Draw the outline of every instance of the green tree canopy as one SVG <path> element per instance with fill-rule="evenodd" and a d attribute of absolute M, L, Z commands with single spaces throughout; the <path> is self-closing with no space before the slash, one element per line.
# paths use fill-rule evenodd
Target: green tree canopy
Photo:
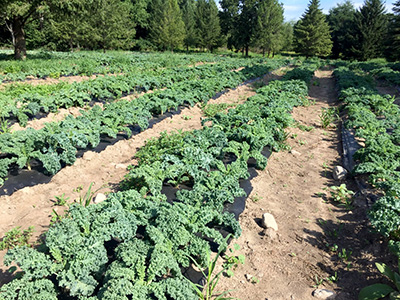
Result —
<path fill-rule="evenodd" d="M 150 33 L 150 38 L 160 49 L 164 50 L 168 49 L 173 51 L 173 49 L 182 45 L 185 37 L 185 25 L 182 19 L 181 13 L 180 9 L 176 0 L 153 0 L 152 7 L 153 10 L 151 14 Z"/>
<path fill-rule="evenodd" d="M 257 19 L 255 35 L 255 40 L 254 44 L 262 49 L 264 55 L 266 51 L 269 57 L 271 53 L 275 53 L 280 50 L 283 45 L 283 38 L 282 33 L 284 16 L 283 15 L 284 11 L 283 9 L 283 5 L 276 0 L 261 0 L 258 5 L 257 15 Z"/>
<path fill-rule="evenodd" d="M 325 16 L 320 8 L 320 4 L 319 0 L 311 0 L 307 9 L 300 19 L 296 24 L 294 28 L 295 50 L 300 53 L 308 57 L 317 55 L 324 56 L 331 54 L 332 44 L 328 24 Z"/>
<path fill-rule="evenodd" d="M 214 0 L 198 0 L 197 3 L 196 15 L 197 19 L 198 41 L 198 45 L 203 48 L 207 48 L 211 51 L 220 44 L 221 38 L 221 29 L 218 14 L 218 9 Z"/>
<path fill-rule="evenodd" d="M 385 9 L 384 2 L 380 0 L 366 0 L 361 8 L 355 13 L 354 40 L 352 50 L 355 57 L 361 60 L 366 60 L 378 57 L 382 55 L 384 51 L 384 41 L 387 36 L 387 23 L 388 19 L 385 13 Z"/>
<path fill-rule="evenodd" d="M 400 0 L 399 0 L 394 3 L 393 4 L 393 9 L 394 15 L 391 19 L 391 22 L 389 27 L 390 29 L 390 50 L 391 50 L 389 55 L 391 59 L 398 60 L 400 59 Z"/>
<path fill-rule="evenodd" d="M 185 25 L 185 29 L 186 35 L 184 39 L 184 46 L 185 44 L 187 50 L 189 50 L 189 47 L 194 47 L 197 45 L 199 38 L 199 31 L 197 30 L 196 21 L 196 4 L 195 0 L 183 0 L 181 4 L 182 18 Z"/>
<path fill-rule="evenodd" d="M 221 0 L 220 3 L 222 11 L 220 13 L 221 20 L 223 31 L 228 37 L 228 48 L 240 50 L 244 50 L 247 57 L 248 55 L 249 48 L 253 41 L 257 22 L 257 7 L 258 3 L 257 0 Z"/>
<path fill-rule="evenodd" d="M 26 55 L 26 47 L 25 28 L 26 24 L 30 22 L 36 18 L 40 18 L 40 14 L 44 12 L 46 8 L 45 1 L 39 0 L 28 0 L 24 1 L 10 0 L 0 0 L 0 24 L 4 24 L 10 32 L 12 37 L 12 41 L 14 48 L 14 57 L 17 59 L 25 59 Z"/>
<path fill-rule="evenodd" d="M 343 3 L 339 4 L 335 7 L 329 10 L 329 14 L 327 19 L 332 31 L 331 33 L 333 42 L 332 55 L 336 58 L 342 57 L 344 58 L 348 58 L 352 55 L 350 50 L 354 41 L 353 38 L 353 31 L 356 11 L 353 5 L 350 1 L 346 1 Z"/>

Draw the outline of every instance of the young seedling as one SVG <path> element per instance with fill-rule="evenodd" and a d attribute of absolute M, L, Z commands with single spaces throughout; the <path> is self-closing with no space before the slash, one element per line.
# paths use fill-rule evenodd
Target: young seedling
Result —
<path fill-rule="evenodd" d="M 241 264 L 243 265 L 245 262 L 245 257 L 242 253 L 237 256 L 233 255 L 233 254 L 234 252 L 239 250 L 240 248 L 239 244 L 234 244 L 234 249 L 230 248 L 229 249 L 230 254 L 232 254 L 232 255 L 226 254 L 224 256 L 225 261 L 223 265 L 223 267 L 227 276 L 230 277 L 234 276 L 234 272 L 233 271 Z"/>
<path fill-rule="evenodd" d="M 342 259 L 342 260 L 347 262 L 349 261 L 352 254 L 352 251 L 349 251 L 344 248 L 342 248 L 342 251 L 338 253 L 338 257 Z"/>
<path fill-rule="evenodd" d="M 326 280 L 332 283 L 337 281 L 338 279 L 338 275 L 336 271 L 335 274 L 330 276 L 326 278 Z"/>
<path fill-rule="evenodd" d="M 339 186 L 332 186 L 330 187 L 331 191 L 330 190 L 331 196 L 333 201 L 344 204 L 347 208 L 351 203 L 351 199 L 354 194 L 354 192 L 350 190 L 347 189 L 346 184 L 342 184 Z"/>
<path fill-rule="evenodd" d="M 318 278 L 318 275 L 315 275 L 315 284 L 313 286 L 314 288 L 318 288 L 322 283 L 323 285 L 324 279 L 325 278 Z"/>
<path fill-rule="evenodd" d="M 69 200 L 69 197 L 65 197 L 65 193 L 63 193 L 63 194 L 59 196 L 55 196 L 55 201 L 54 205 L 59 206 L 65 206 L 67 204 L 67 200 Z"/>
<path fill-rule="evenodd" d="M 338 112 L 337 108 L 336 108 L 330 107 L 332 108 L 322 108 L 322 110 L 319 116 L 321 124 L 321 127 L 325 129 L 329 127 L 331 124 L 332 123 L 339 118 Z"/>

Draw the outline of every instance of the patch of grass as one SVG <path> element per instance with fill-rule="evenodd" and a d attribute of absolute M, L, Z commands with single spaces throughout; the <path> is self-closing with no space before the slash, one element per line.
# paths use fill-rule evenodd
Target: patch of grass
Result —
<path fill-rule="evenodd" d="M 14 248 L 18 246 L 24 246 L 28 245 L 28 242 L 34 230 L 33 226 L 28 227 L 28 229 L 21 231 L 20 226 L 15 228 L 14 228 L 7 232 L 0 243 L 0 250 L 10 249 Z"/>
<path fill-rule="evenodd" d="M 235 106 L 234 104 L 226 103 L 221 103 L 217 104 L 208 104 L 204 107 L 202 108 L 203 112 L 203 114 L 207 117 L 214 117 L 217 113 L 225 111 L 229 108 Z"/>

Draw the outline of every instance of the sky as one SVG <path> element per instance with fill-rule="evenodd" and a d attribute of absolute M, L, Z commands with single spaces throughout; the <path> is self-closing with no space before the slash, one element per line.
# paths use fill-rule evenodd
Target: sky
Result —
<path fill-rule="evenodd" d="M 304 12 L 308 5 L 310 1 L 308 0 L 280 0 L 283 4 L 285 11 L 285 20 L 287 21 L 294 20 L 298 20 Z M 328 13 L 330 8 L 334 7 L 338 4 L 344 2 L 344 0 L 337 1 L 321 0 L 320 3 L 320 7 L 323 9 L 324 13 Z M 352 1 L 355 7 L 358 8 L 362 6 L 364 2 L 363 0 L 356 0 Z M 392 4 L 396 0 L 390 1 L 386 1 L 386 7 L 388 12 L 391 12 Z"/>

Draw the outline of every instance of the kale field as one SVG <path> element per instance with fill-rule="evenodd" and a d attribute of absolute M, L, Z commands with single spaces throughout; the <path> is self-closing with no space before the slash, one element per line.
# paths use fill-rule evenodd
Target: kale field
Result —
<path fill-rule="evenodd" d="M 387 268 L 397 268 L 397 258 L 400 254 L 400 111 L 397 101 L 400 78 L 400 65 L 381 61 L 355 62 L 284 57 L 278 58 L 246 58 L 208 54 L 137 53 L 119 52 L 82 52 L 73 53 L 33 52 L 27 61 L 10 61 L 5 53 L 0 54 L 0 263 L 0 299 L 154 299 L 158 300 L 185 299 L 316 299 L 311 295 L 323 287 L 338 295 L 336 299 L 382 299 L 389 294 L 395 296 L 398 278 Z M 346 178 L 331 177 L 337 164 L 349 170 Z M 279 225 L 265 224 L 263 213 L 272 213 Z M 385 263 L 382 276 L 374 263 Z"/>

